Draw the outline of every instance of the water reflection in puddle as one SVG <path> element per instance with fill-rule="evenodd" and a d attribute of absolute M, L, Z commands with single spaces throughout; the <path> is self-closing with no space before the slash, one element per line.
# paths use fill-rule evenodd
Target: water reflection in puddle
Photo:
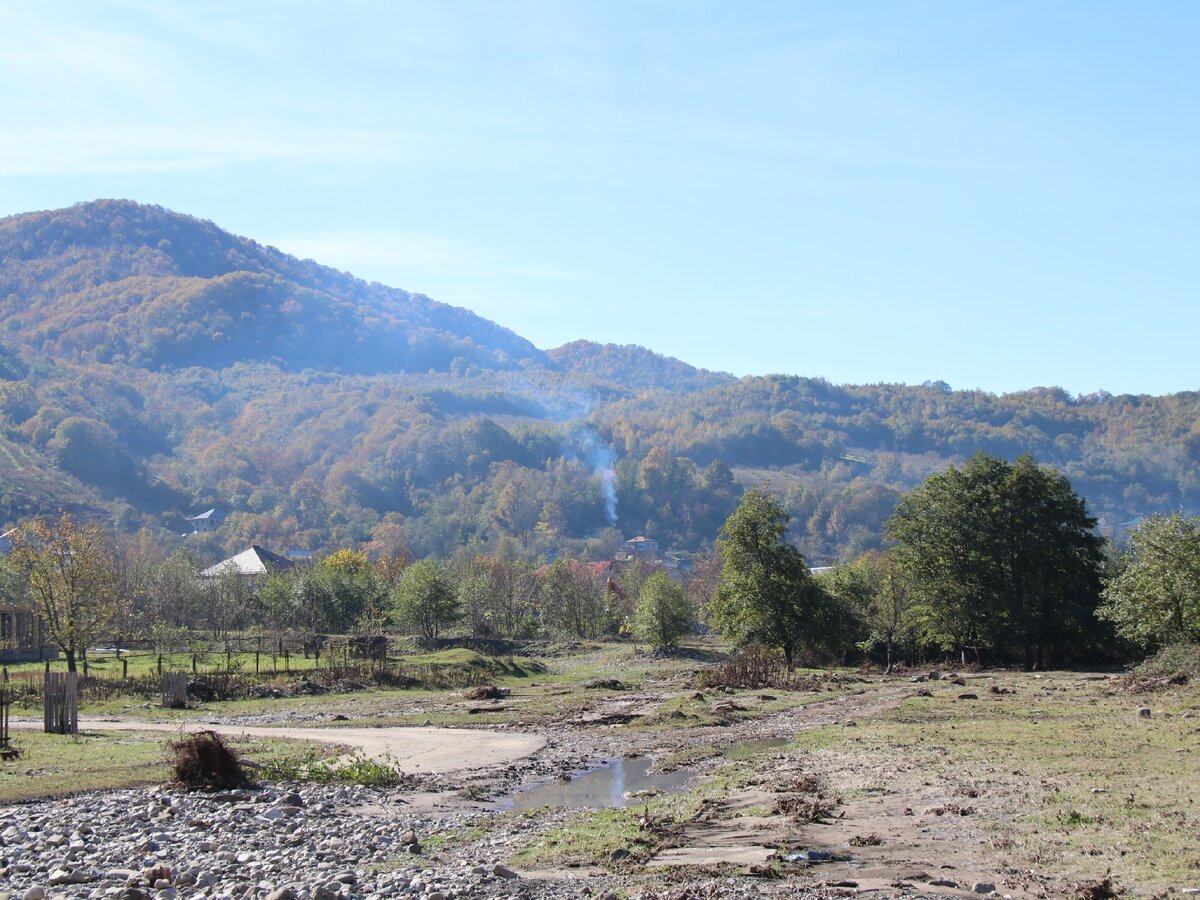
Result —
<path fill-rule="evenodd" d="M 521 791 L 499 801 L 499 809 L 518 811 L 546 806 L 559 806 L 571 808 L 620 808 L 637 803 L 644 798 L 627 798 L 625 794 L 648 790 L 668 792 L 682 787 L 693 775 L 691 771 L 682 769 L 667 773 L 651 773 L 653 759 L 649 757 L 608 759 L 601 767 L 575 775 L 570 781 L 544 784 Z"/>
<path fill-rule="evenodd" d="M 570 808 L 623 808 L 639 802 L 645 798 L 625 796 L 642 791 L 671 792 L 683 787 L 696 773 L 690 769 L 680 769 L 665 773 L 652 773 L 654 758 L 643 756 L 630 758 L 609 758 L 599 767 L 574 774 L 570 781 L 542 784 L 515 793 L 498 801 L 498 809 L 509 811 L 519 811 L 548 806 L 558 806 Z M 748 759 L 760 753 L 790 745 L 791 738 L 758 738 L 737 742 L 722 753 L 728 759 Z"/>

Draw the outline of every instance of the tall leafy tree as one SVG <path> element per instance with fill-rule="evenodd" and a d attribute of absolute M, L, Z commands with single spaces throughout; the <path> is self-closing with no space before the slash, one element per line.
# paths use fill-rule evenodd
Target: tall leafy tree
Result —
<path fill-rule="evenodd" d="M 797 651 L 816 649 L 825 643 L 831 625 L 827 597 L 809 572 L 804 556 L 786 537 L 790 517 L 775 498 L 762 489 L 752 489 L 744 495 L 741 502 L 722 528 L 718 549 L 724 566 L 709 608 L 709 621 L 729 638 L 739 643 L 758 642 L 782 649 L 789 667 L 793 666 Z"/>
<path fill-rule="evenodd" d="M 964 655 L 968 647 L 985 647 L 1022 660 L 1027 669 L 1077 654 L 1096 632 L 1095 610 L 1099 599 L 1102 543 L 1093 531 L 1095 522 L 1067 479 L 1024 454 L 1014 462 L 978 453 L 962 466 L 930 475 L 922 485 L 902 497 L 887 526 L 901 567 L 919 593 L 928 637 Z"/>
<path fill-rule="evenodd" d="M 686 598 L 683 588 L 663 572 L 656 572 L 648 576 L 640 587 L 634 622 L 636 636 L 657 648 L 670 648 L 676 646 L 679 640 L 691 630 L 695 619 L 694 613 Z"/>
<path fill-rule="evenodd" d="M 1105 588 L 1101 616 L 1114 623 L 1120 635 L 1146 647 L 1187 641 L 1200 642 L 1200 517 L 1173 516 L 1155 516 L 1145 520 L 1131 532 L 1129 545 L 1119 563 L 1118 572 Z"/>
<path fill-rule="evenodd" d="M 77 659 L 113 623 L 118 607 L 118 571 L 113 551 L 98 525 L 77 523 L 70 514 L 63 512 L 56 521 L 37 518 L 18 529 L 12 537 L 11 559 L 14 566 L 27 580 L 29 597 L 43 620 L 46 632 L 63 653 L 71 672 L 77 671 Z"/>

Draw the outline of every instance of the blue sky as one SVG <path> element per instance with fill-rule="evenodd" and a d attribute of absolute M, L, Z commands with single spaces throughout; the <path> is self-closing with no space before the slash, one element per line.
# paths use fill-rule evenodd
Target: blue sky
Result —
<path fill-rule="evenodd" d="M 302 256 L 477 311 L 547 348 L 578 338 L 643 345 L 700 366 L 743 374 L 786 372 L 851 383 L 940 381 L 1001 392 L 1054 384 L 1074 392 L 1155 393 L 1200 389 L 1198 365 L 1200 6 L 1194 3 L 728 2 L 457 3 L 45 2 L 0 5 L 0 216 L 114 196 L 167 206 Z"/>

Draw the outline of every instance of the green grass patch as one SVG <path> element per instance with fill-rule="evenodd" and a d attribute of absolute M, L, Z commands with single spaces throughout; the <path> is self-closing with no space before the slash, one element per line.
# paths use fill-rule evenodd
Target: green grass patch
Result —
<path fill-rule="evenodd" d="M 81 732 L 79 737 L 45 734 L 39 731 L 16 730 L 11 743 L 21 751 L 18 758 L 0 762 L 0 804 L 92 790 L 121 788 L 168 781 L 170 775 L 166 743 L 178 736 L 159 732 L 113 731 Z M 242 758 L 261 764 L 270 764 L 273 760 L 297 753 L 297 748 L 315 748 L 319 746 L 290 740 L 252 738 L 238 739 L 230 737 L 226 741 Z"/>

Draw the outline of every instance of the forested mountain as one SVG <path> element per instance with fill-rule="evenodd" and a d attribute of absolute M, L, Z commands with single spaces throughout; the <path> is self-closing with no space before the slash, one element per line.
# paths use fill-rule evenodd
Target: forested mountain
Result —
<path fill-rule="evenodd" d="M 710 541 L 746 486 L 768 481 L 795 517 L 796 537 L 814 565 L 874 546 L 898 496 L 930 472 L 979 450 L 1012 458 L 1025 451 L 1065 472 L 1096 513 L 1115 524 L 1149 512 L 1200 508 L 1200 395 L 1071 397 L 1061 390 L 1041 388 L 1002 396 L 928 385 L 835 386 L 820 379 L 783 376 L 744 379 L 700 370 L 641 348 L 577 342 L 544 353 L 506 329 L 471 313 L 297 259 L 186 216 L 122 201 L 102 201 L 0 221 L 0 524 L 61 507 L 104 516 L 123 530 L 143 529 L 178 544 L 186 516 L 215 506 L 227 516 L 217 533 L 186 538 L 206 561 L 251 543 L 319 550 L 352 545 L 446 556 L 463 547 L 535 556 L 551 553 L 608 554 L 621 536 L 648 533 L 668 547 L 694 551 Z"/>
<path fill-rule="evenodd" d="M 498 368 L 513 367 L 521 360 L 544 361 L 544 354 L 516 335 L 470 312 L 402 291 L 366 282 L 224 232 L 211 223 L 126 201 L 99 201 L 62 210 L 21 215 L 0 221 L 0 298 L 0 327 L 20 342 L 58 359 L 119 364 L 155 369 L 179 369 L 194 366 L 218 368 L 240 361 L 271 360 L 289 370 L 312 368 L 360 372 L 390 372 L 448 368 L 453 359 Z"/>

